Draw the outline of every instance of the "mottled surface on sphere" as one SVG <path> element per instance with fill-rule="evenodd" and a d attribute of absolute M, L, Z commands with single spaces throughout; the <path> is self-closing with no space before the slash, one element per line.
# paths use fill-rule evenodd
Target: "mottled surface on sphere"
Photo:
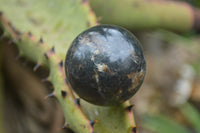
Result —
<path fill-rule="evenodd" d="M 143 81 L 145 75 L 146 69 L 146 64 L 142 49 L 140 44 L 136 38 L 129 32 L 121 27 L 108 25 L 100 25 L 91 28 L 83 32 L 73 41 L 71 46 L 68 51 L 66 58 L 65 64 L 65 68 L 67 79 L 69 83 L 75 92 L 83 99 L 91 103 L 99 105 L 116 105 L 125 101 L 132 97 L 140 87 Z"/>

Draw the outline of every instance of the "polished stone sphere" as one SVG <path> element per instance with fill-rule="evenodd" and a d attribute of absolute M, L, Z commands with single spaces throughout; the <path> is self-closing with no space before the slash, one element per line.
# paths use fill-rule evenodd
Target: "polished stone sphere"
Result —
<path fill-rule="evenodd" d="M 142 48 L 139 41 L 137 40 L 135 36 L 125 29 L 117 26 L 109 25 L 98 25 L 87 30 L 78 35 L 74 40 L 71 45 L 67 53 L 65 63 L 65 69 L 67 80 L 71 87 L 77 94 L 81 98 L 91 103 L 98 105 L 103 105 L 108 106 L 117 105 L 131 98 L 138 90 L 143 82 L 146 70 L 146 63 Z"/>

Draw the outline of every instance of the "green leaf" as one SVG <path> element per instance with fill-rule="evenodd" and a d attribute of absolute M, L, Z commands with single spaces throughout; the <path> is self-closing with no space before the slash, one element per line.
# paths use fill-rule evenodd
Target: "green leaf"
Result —
<path fill-rule="evenodd" d="M 200 112 L 196 109 L 194 108 L 196 107 L 192 107 L 194 106 L 189 103 L 187 103 L 181 107 L 180 110 L 184 115 L 189 122 L 190 122 L 197 132 L 200 132 Z"/>
<path fill-rule="evenodd" d="M 75 97 L 72 91 L 67 84 L 66 86 L 64 68 L 60 62 L 64 61 L 66 53 L 73 39 L 80 33 L 85 30 L 90 26 L 96 25 L 96 18 L 89 6 L 88 0 L 0 0 L 0 9 L 3 13 L 0 17 L 0 28 L 4 30 L 4 34 L 9 38 L 15 42 L 19 49 L 21 55 L 35 62 L 45 66 L 51 71 L 48 78 L 55 88 L 53 92 L 60 103 L 64 113 L 67 125 L 70 128 L 77 133 L 92 133 L 93 131 L 96 133 L 113 133 L 131 133 L 131 128 L 135 127 L 134 117 L 132 111 L 127 111 L 126 107 L 130 104 L 127 102 L 117 107 L 107 107 L 95 106 L 87 103 L 85 104 L 81 104 L 81 108 L 75 103 Z M 90 120 L 98 120 L 94 127 L 90 124 Z M 100 116 L 93 113 L 97 110 L 99 110 Z M 82 108 L 89 109 L 83 113 Z M 54 46 L 55 52 L 50 49 Z M 61 94 L 67 94 L 64 96 Z"/>
<path fill-rule="evenodd" d="M 189 133 L 188 129 L 171 118 L 163 115 L 145 115 L 144 119 L 145 121 L 142 126 L 143 127 L 157 133 Z"/>

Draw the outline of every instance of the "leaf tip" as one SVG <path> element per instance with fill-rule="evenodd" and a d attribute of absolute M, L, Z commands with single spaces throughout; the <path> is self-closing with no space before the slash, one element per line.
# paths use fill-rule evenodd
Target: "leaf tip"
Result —
<path fill-rule="evenodd" d="M 39 68 L 41 64 L 39 63 L 38 63 L 34 66 L 33 70 L 34 72 Z"/>
<path fill-rule="evenodd" d="M 130 106 L 126 107 L 126 109 L 128 112 L 132 112 L 131 111 L 134 106 L 135 105 L 128 105 Z"/>
<path fill-rule="evenodd" d="M 31 37 L 32 37 L 32 33 L 30 32 L 28 32 L 28 36 Z"/>
<path fill-rule="evenodd" d="M 66 129 L 69 128 L 69 124 L 67 122 L 63 125 L 65 126 L 62 126 L 62 129 Z"/>
<path fill-rule="evenodd" d="M 52 93 L 48 94 L 50 95 L 45 96 L 45 99 L 52 97 L 55 97 L 55 93 L 54 92 Z"/>
<path fill-rule="evenodd" d="M 45 58 L 48 59 L 49 59 L 49 55 L 46 53 L 44 53 Z"/>
<path fill-rule="evenodd" d="M 43 39 L 42 36 L 39 40 L 39 43 L 43 44 Z"/>
<path fill-rule="evenodd" d="M 136 133 L 136 127 L 132 127 L 131 131 L 132 133 Z"/>
<path fill-rule="evenodd" d="M 97 123 L 97 120 L 92 120 L 88 123 L 90 123 L 91 127 L 94 127 L 94 124 Z"/>
<path fill-rule="evenodd" d="M 53 46 L 50 51 L 51 53 L 55 53 L 55 47 Z"/>
<path fill-rule="evenodd" d="M 45 77 L 47 78 L 44 78 L 40 81 L 43 82 L 48 82 L 49 81 L 49 77 Z"/>
<path fill-rule="evenodd" d="M 63 67 L 63 61 L 60 61 L 59 64 L 60 67 Z"/>
<path fill-rule="evenodd" d="M 67 95 L 67 92 L 64 90 L 63 91 L 62 89 L 61 94 L 64 99 Z"/>
<path fill-rule="evenodd" d="M 80 106 L 80 99 L 79 98 L 75 98 L 74 100 L 76 105 L 79 106 Z"/>

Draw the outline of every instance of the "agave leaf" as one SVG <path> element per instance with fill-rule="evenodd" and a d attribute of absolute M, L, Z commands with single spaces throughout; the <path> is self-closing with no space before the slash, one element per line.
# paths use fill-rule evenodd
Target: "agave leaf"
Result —
<path fill-rule="evenodd" d="M 125 103 L 116 107 L 111 107 L 108 109 L 104 109 L 104 107 L 95 106 L 90 104 L 82 104 L 81 107 L 77 104 L 76 99 L 72 91 L 66 83 L 63 62 L 64 59 L 69 46 L 72 41 L 78 34 L 86 29 L 90 26 L 96 25 L 96 18 L 93 12 L 90 8 L 87 0 L 49 0 L 0 0 L 0 21 L 0 26 L 4 31 L 4 35 L 14 41 L 18 47 L 21 55 L 24 56 L 38 64 L 47 66 L 50 71 L 48 79 L 54 85 L 54 92 L 53 92 L 60 103 L 64 113 L 66 121 L 66 126 L 77 133 L 105 133 L 105 131 L 111 133 L 113 132 L 118 133 L 130 133 L 131 129 L 135 127 L 132 110 L 127 111 L 126 107 L 129 106 L 129 103 Z M 101 115 L 94 115 L 95 110 L 99 110 Z M 89 110 L 85 111 L 85 115 L 82 111 L 82 108 L 88 108 Z M 92 122 L 96 120 L 98 124 L 93 125 Z M 118 125 L 120 121 L 121 125 Z"/>

